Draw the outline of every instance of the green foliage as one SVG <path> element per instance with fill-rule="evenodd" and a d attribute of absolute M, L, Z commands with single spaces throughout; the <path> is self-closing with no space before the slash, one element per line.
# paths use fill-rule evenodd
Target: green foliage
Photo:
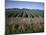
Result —
<path fill-rule="evenodd" d="M 18 9 L 14 8 L 16 9 L 6 9 L 5 15 L 11 17 L 9 16 L 21 17 L 32 17 L 37 16 L 37 17 L 41 16 L 44 17 L 44 11 L 42 10 L 35 10 L 31 9 L 33 10 L 29 9 Z"/>

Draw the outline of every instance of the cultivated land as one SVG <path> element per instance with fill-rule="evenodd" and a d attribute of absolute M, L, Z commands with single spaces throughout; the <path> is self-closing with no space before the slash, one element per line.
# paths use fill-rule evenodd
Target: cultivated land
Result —
<path fill-rule="evenodd" d="M 29 33 L 27 32 L 33 33 L 40 32 L 44 32 L 44 10 L 36 10 L 32 9 L 31 11 L 31 9 L 27 9 L 23 8 L 23 9 L 14 8 L 12 9 L 6 9 L 6 14 L 5 12 L 6 18 L 5 22 L 6 20 L 6 32 L 7 34 L 10 33 L 8 34 L 13 33 L 13 34 L 16 33 Z"/>

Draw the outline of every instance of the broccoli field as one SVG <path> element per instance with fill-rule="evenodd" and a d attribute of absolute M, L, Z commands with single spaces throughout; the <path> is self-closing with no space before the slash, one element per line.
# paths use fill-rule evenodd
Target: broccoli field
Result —
<path fill-rule="evenodd" d="M 12 32 L 12 34 L 17 33 L 35 33 L 44 32 L 44 10 L 32 9 L 27 9 L 23 8 L 23 9 L 14 8 L 12 9 L 5 9 L 5 21 L 6 21 L 5 25 L 6 29 L 5 33 L 7 34 L 11 34 Z"/>

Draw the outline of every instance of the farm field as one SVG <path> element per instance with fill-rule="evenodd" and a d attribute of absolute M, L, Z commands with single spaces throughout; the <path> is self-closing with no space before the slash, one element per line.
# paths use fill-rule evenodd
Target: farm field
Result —
<path fill-rule="evenodd" d="M 11 16 L 16 17 L 32 17 L 36 16 L 37 17 L 41 16 L 44 17 L 44 10 L 33 9 L 31 10 L 32 9 L 27 9 L 23 8 L 23 9 L 14 8 L 12 9 L 6 9 L 6 14 L 4 15 L 11 17 Z"/>
<path fill-rule="evenodd" d="M 23 8 L 24 9 L 13 8 L 15 9 L 6 9 L 5 15 L 6 17 L 5 16 L 6 20 L 5 19 L 6 23 L 6 34 L 9 34 L 14 33 L 12 34 L 17 33 L 33 33 L 44 32 L 44 10 L 36 10 L 32 9 L 31 11 L 31 9 L 27 9 Z"/>

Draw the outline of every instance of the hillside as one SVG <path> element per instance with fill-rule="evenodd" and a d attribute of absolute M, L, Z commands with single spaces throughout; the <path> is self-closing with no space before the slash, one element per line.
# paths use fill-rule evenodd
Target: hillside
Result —
<path fill-rule="evenodd" d="M 14 9 L 10 8 L 12 9 L 6 9 L 5 12 L 5 17 L 6 15 L 5 19 L 6 23 L 5 21 L 6 25 L 5 24 L 6 28 L 5 33 L 8 34 L 13 34 L 18 33 L 16 34 L 21 33 L 35 33 L 44 32 L 44 10 L 32 9 L 28 9 L 22 8 L 24 9 L 12 8 Z"/>
<path fill-rule="evenodd" d="M 22 8 L 24 9 L 13 8 L 14 9 L 10 8 L 12 9 L 6 9 L 6 16 L 12 17 L 10 16 L 19 17 L 31 17 L 38 16 L 36 17 L 40 16 L 44 17 L 44 10 L 32 9 L 28 9 Z"/>

